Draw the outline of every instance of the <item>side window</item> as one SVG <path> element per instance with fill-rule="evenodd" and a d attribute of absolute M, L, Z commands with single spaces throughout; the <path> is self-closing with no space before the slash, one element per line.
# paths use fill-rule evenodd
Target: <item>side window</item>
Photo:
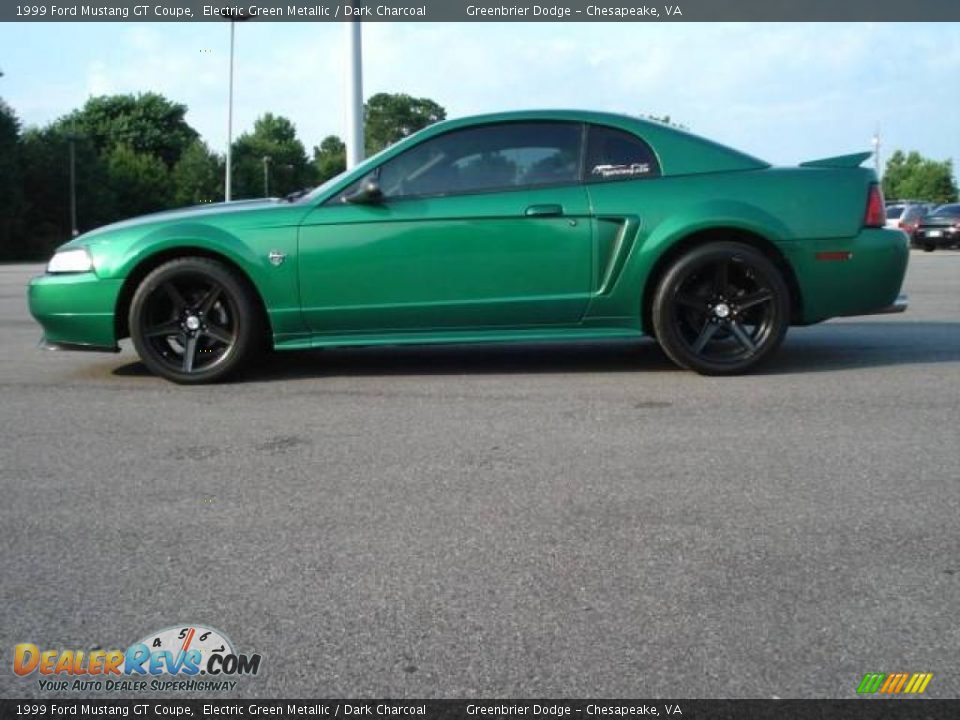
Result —
<path fill-rule="evenodd" d="M 639 138 L 625 131 L 601 126 L 589 126 L 585 171 L 585 181 L 593 183 L 630 179 L 660 177 L 660 168 L 657 159 L 649 145 Z"/>
<path fill-rule="evenodd" d="M 386 162 L 379 170 L 379 184 L 387 199 L 410 197 L 465 194 L 485 191 L 577 183 L 581 129 L 580 124 L 557 122 L 516 122 L 469 128 L 448 133 L 431 139 Z"/>

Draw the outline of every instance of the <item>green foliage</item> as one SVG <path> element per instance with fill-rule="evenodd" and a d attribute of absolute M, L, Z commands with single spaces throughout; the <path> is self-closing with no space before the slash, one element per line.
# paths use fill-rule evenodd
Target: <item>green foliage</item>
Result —
<path fill-rule="evenodd" d="M 0 257 L 9 257 L 15 254 L 13 244 L 20 231 L 24 206 L 22 186 L 20 142 L 20 124 L 14 112 L 4 101 L 0 100 Z"/>
<path fill-rule="evenodd" d="M 108 174 L 115 195 L 117 207 L 122 209 L 124 216 L 135 216 L 164 209 L 170 206 L 172 190 L 169 180 L 169 172 L 162 159 L 157 156 L 143 152 L 138 152 L 128 145 L 122 144 L 114 147 L 106 157 Z"/>
<path fill-rule="evenodd" d="M 958 196 L 958 188 L 953 176 L 952 160 L 938 161 L 925 158 L 915 151 L 905 154 L 898 149 L 891 156 L 887 163 L 882 181 L 884 195 L 889 199 L 903 199 L 922 200 L 943 203 L 956 201 Z"/>
<path fill-rule="evenodd" d="M 434 123 L 446 119 L 446 110 L 441 106 L 428 98 L 414 98 L 406 94 L 377 93 L 365 103 L 365 154 L 369 156 L 398 141 Z M 320 145 L 314 147 L 314 162 L 317 182 L 323 182 L 344 171 L 346 167 L 346 150 L 344 142 L 337 136 L 332 135 L 325 138 Z"/>
<path fill-rule="evenodd" d="M 344 142 L 337 136 L 332 135 L 324 138 L 320 145 L 314 147 L 314 164 L 316 169 L 317 181 L 321 183 L 343 172 L 346 168 L 346 150 Z"/>
<path fill-rule="evenodd" d="M 396 142 L 434 123 L 446 119 L 446 110 L 434 101 L 427 98 L 414 98 L 406 94 L 379 93 L 370 97 L 365 106 L 365 147 L 367 155 L 371 155 Z"/>
<path fill-rule="evenodd" d="M 233 145 L 233 195 L 237 198 L 251 198 L 264 197 L 264 157 L 266 161 L 270 196 L 282 196 L 293 191 L 313 186 L 315 179 L 314 166 L 309 162 L 303 145 L 297 137 L 294 125 L 288 118 L 267 113 L 256 120 L 253 132 L 241 135 Z"/>
<path fill-rule="evenodd" d="M 186 107 L 152 93 L 137 95 L 121 95 L 92 98 L 81 108 L 41 129 L 30 129 L 24 132 L 18 147 L 20 160 L 20 184 L 24 200 L 18 216 L 17 239 L 8 243 L 7 255 L 22 258 L 42 258 L 71 237 L 70 198 L 70 147 L 72 138 L 75 154 L 77 226 L 81 232 L 125 218 L 170 207 L 174 200 L 188 193 L 174 185 L 177 174 L 170 170 L 197 141 L 198 135 L 184 120 Z M 193 190 L 196 184 L 190 179 L 184 179 Z"/>
<path fill-rule="evenodd" d="M 75 153 L 77 227 L 82 232 L 132 216 L 173 207 L 218 201 L 223 198 L 224 160 L 207 146 L 185 120 L 186 107 L 154 93 L 92 97 L 82 107 L 42 128 L 30 128 L 22 132 L 15 113 L 0 99 L 0 256 L 13 259 L 46 259 L 54 248 L 71 238 L 70 187 L 70 146 Z M 264 193 L 264 157 L 268 157 L 269 195 L 279 196 L 308 187 L 344 171 L 345 145 L 337 136 L 329 136 L 314 148 L 311 162 L 290 120 L 267 112 L 256 121 L 253 131 L 240 136 L 233 145 L 233 197 L 261 197 Z M 431 100 L 404 95 L 378 94 L 366 104 L 368 148 L 371 153 L 445 117 L 445 110 Z"/>
<path fill-rule="evenodd" d="M 21 143 L 22 177 L 25 206 L 22 218 L 23 234 L 17 246 L 17 257 L 40 259 L 48 255 L 53 248 L 70 239 L 70 203 L 69 155 L 70 137 L 57 125 L 41 129 L 29 129 L 24 132 Z M 80 231 L 105 224 L 118 218 L 114 195 L 105 164 L 89 138 L 75 138 L 77 219 Z"/>
<path fill-rule="evenodd" d="M 198 139 L 185 149 L 171 172 L 173 191 L 173 205 L 179 207 L 221 201 L 223 197 L 223 165 L 219 156 L 209 150 L 206 144 Z"/>
<path fill-rule="evenodd" d="M 89 99 L 82 108 L 59 120 L 57 124 L 89 137 L 101 153 L 108 154 L 117 146 L 125 145 L 137 152 L 159 157 L 169 169 L 199 135 L 185 121 L 186 105 L 172 102 L 155 92 L 135 95 L 118 95 L 94 97 Z"/>

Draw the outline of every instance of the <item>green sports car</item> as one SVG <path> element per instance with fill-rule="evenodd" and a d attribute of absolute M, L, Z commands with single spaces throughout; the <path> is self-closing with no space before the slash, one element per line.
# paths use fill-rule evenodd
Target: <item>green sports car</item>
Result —
<path fill-rule="evenodd" d="M 885 229 L 884 201 L 873 171 L 859 167 L 870 153 L 834 157 L 784 169 L 672 127 L 621 115 L 568 111 L 524 111 L 441 122 L 399 142 L 350 171 L 299 197 L 235 202 L 154 214 L 90 231 L 59 248 L 44 273 L 29 284 L 29 305 L 50 346 L 117 351 L 119 339 L 129 336 L 148 369 L 178 383 L 201 383 L 225 378 L 266 349 L 287 350 L 339 346 L 633 338 L 650 334 L 677 365 L 707 374 L 740 373 L 768 358 L 780 346 L 789 325 L 814 323 L 832 317 L 904 310 L 906 301 L 899 294 L 909 255 L 904 233 Z"/>

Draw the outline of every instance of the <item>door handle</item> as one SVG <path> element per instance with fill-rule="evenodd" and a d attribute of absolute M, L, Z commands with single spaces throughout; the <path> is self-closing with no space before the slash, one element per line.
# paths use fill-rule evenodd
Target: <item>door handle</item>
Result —
<path fill-rule="evenodd" d="M 543 204 L 539 205 L 531 205 L 526 208 L 524 214 L 529 217 L 538 217 L 561 216 L 563 215 L 563 207 L 558 204 Z"/>

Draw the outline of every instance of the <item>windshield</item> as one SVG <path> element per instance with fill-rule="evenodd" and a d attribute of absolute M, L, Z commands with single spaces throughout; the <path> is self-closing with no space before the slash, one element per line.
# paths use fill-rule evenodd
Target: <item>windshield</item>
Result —
<path fill-rule="evenodd" d="M 351 174 L 356 170 L 360 168 L 373 166 L 379 159 L 384 154 L 396 144 L 387 147 L 363 161 L 355 168 L 343 172 L 329 179 L 303 196 L 295 200 L 295 202 L 310 202 L 326 192 L 346 177 L 347 173 Z M 366 175 L 364 171 L 359 177 Z"/>
<path fill-rule="evenodd" d="M 344 171 L 327 180 L 320 185 L 314 188 L 307 193 L 300 197 L 295 199 L 293 202 L 303 202 L 308 201 L 322 194 L 332 187 L 345 176 L 347 171 Z"/>

